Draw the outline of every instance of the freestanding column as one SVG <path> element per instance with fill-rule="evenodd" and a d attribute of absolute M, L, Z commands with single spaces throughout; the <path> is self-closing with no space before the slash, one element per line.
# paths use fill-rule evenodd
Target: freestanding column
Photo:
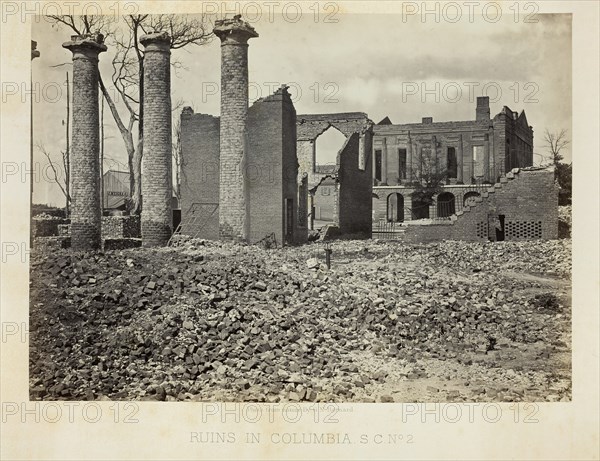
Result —
<path fill-rule="evenodd" d="M 98 58 L 99 53 L 108 50 L 105 45 L 94 40 L 90 37 L 73 35 L 70 41 L 61 45 L 73 52 L 73 73 L 72 134 L 70 158 L 71 174 L 71 247 L 77 251 L 101 249 L 101 220 L 99 147 Z"/>
<path fill-rule="evenodd" d="M 221 239 L 240 240 L 247 240 L 247 213 L 243 166 L 244 156 L 244 136 L 248 107 L 248 39 L 259 36 L 251 26 L 236 15 L 231 19 L 215 20 L 214 33 L 221 39 L 221 110 L 220 133 L 220 170 L 219 215 L 220 235 Z"/>
<path fill-rule="evenodd" d="M 172 233 L 172 142 L 171 119 L 170 74 L 170 37 L 164 32 L 143 35 L 139 40 L 145 48 L 144 62 L 143 101 L 144 106 L 143 129 L 144 136 L 143 144 L 141 229 L 143 246 L 161 246 L 166 245 Z"/>

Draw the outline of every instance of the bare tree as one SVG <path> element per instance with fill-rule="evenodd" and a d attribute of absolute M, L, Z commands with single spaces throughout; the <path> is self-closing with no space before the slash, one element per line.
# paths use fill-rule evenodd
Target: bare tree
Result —
<path fill-rule="evenodd" d="M 180 203 L 181 197 L 181 178 L 180 174 L 182 157 L 181 132 L 181 122 L 179 118 L 178 118 L 174 125 L 173 146 L 172 151 L 174 171 L 173 185 L 173 189 L 174 193 Z"/>
<path fill-rule="evenodd" d="M 433 196 L 441 192 L 448 176 L 448 169 L 441 163 L 440 158 L 434 150 L 424 149 L 417 157 L 416 165 L 412 165 L 412 177 L 416 179 L 411 183 L 415 189 L 415 193 L 419 197 L 421 202 L 430 204 L 433 203 Z"/>
<path fill-rule="evenodd" d="M 554 167 L 555 178 L 560 187 L 559 196 L 559 205 L 566 205 L 571 204 L 572 198 L 572 164 L 563 163 L 564 158 L 563 151 L 570 142 L 567 137 L 567 130 L 563 129 L 558 132 L 552 132 L 546 129 L 544 136 L 544 147 L 549 154 L 551 163 Z"/>
<path fill-rule="evenodd" d="M 415 208 L 411 209 L 413 219 L 417 219 L 429 216 L 429 206 L 435 202 L 433 197 L 441 193 L 448 177 L 448 171 L 446 167 L 440 160 L 440 156 L 437 155 L 437 149 L 424 149 L 417 155 L 416 162 L 411 166 L 412 176 L 414 179 L 411 184 L 414 189 L 412 197 L 414 203 L 419 205 Z"/>
<path fill-rule="evenodd" d="M 52 172 L 52 176 L 51 179 L 57 184 L 65 198 L 65 211 L 67 218 L 70 214 L 70 206 L 71 202 L 70 189 L 69 158 L 68 151 L 61 151 L 62 161 L 62 165 L 57 165 L 57 163 L 53 161 L 51 155 L 42 144 L 37 144 L 36 147 L 46 158 Z"/>
<path fill-rule="evenodd" d="M 570 142 L 567 137 L 567 130 L 565 129 L 560 130 L 560 132 L 552 132 L 547 129 L 546 128 L 544 136 L 544 146 L 548 151 L 550 155 L 550 160 L 555 167 L 564 159 L 562 152 Z"/>
<path fill-rule="evenodd" d="M 115 52 L 112 63 L 111 83 L 117 92 L 127 115 L 123 118 L 115 101 L 108 90 L 101 75 L 99 79 L 100 88 L 123 139 L 127 153 L 130 178 L 131 212 L 138 215 L 141 211 L 141 171 L 143 140 L 143 116 L 144 110 L 143 95 L 144 51 L 139 42 L 140 36 L 146 33 L 164 31 L 169 33 L 171 40 L 171 49 L 179 49 L 191 45 L 202 45 L 208 43 L 213 37 L 212 28 L 207 16 L 171 15 L 144 15 L 127 15 L 119 22 L 104 17 L 90 16 L 50 16 L 55 24 L 66 26 L 79 35 L 104 36 Z M 181 64 L 175 59 L 171 61 L 175 69 L 181 68 Z M 137 123 L 137 143 L 135 133 Z"/>

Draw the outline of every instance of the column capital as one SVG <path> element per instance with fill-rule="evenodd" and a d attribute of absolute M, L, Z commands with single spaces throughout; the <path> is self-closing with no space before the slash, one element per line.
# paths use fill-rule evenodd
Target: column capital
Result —
<path fill-rule="evenodd" d="M 141 36 L 139 40 L 141 44 L 145 47 L 145 51 L 153 51 L 166 52 L 170 53 L 171 39 L 167 32 L 162 31 L 160 32 L 150 33 Z"/>
<path fill-rule="evenodd" d="M 106 51 L 107 47 L 102 42 L 104 36 L 98 35 L 95 39 L 90 35 L 83 36 L 73 35 L 70 41 L 62 44 L 63 48 L 69 49 L 73 54 L 73 58 L 82 57 L 90 59 L 97 59 L 99 53 Z"/>
<path fill-rule="evenodd" d="M 215 26 L 213 30 L 214 34 L 219 37 L 223 45 L 247 45 L 247 41 L 251 38 L 258 37 L 259 35 L 251 25 L 241 19 L 241 15 L 236 15 L 230 19 L 215 20 Z"/>

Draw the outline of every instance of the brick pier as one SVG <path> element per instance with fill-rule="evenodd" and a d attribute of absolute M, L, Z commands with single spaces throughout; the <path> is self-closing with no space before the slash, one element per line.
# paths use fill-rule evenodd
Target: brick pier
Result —
<path fill-rule="evenodd" d="M 72 248 L 77 251 L 96 250 L 101 248 L 101 221 L 99 143 L 98 54 L 108 49 L 105 45 L 96 41 L 90 37 L 72 36 L 70 41 L 61 45 L 73 53 L 73 82 L 71 162 L 71 236 Z"/>
<path fill-rule="evenodd" d="M 248 237 L 247 196 L 243 172 L 246 124 L 248 109 L 248 39 L 259 36 L 251 26 L 237 15 L 230 19 L 216 20 L 214 32 L 221 40 L 221 107 L 220 130 L 220 171 L 219 204 L 219 230 L 221 239 L 241 240 L 245 241 Z"/>
<path fill-rule="evenodd" d="M 161 246 L 166 245 L 172 233 L 172 138 L 170 82 L 170 37 L 164 32 L 143 35 L 139 40 L 145 48 L 143 92 L 144 106 L 143 131 L 144 135 L 143 146 L 141 231 L 143 246 Z"/>

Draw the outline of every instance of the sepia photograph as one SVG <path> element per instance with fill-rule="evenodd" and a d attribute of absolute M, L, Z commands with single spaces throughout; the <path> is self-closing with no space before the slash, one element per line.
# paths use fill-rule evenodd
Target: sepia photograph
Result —
<path fill-rule="evenodd" d="M 65 452 L 41 447 L 67 436 L 74 423 L 111 431 L 117 447 L 74 445 L 73 459 L 206 459 L 375 459 L 598 459 L 598 408 L 586 416 L 581 446 L 558 438 L 542 449 L 545 423 L 558 434 L 568 429 L 552 426 L 585 395 L 597 402 L 598 338 L 597 248 L 598 184 L 572 180 L 597 165 L 598 121 L 598 89 L 574 87 L 578 77 L 598 82 L 598 54 L 585 52 L 590 69 L 573 72 L 581 63 L 575 21 L 589 13 L 585 25 L 597 39 L 599 5 L 581 1 L 577 13 L 558 2 L 400 2 L 187 2 L 83 2 L 71 8 L 56 2 L 3 2 L 3 23 L 22 21 L 18 55 L 3 46 L 2 63 L 20 62 L 24 82 L 2 76 L 3 291 L 2 310 L 2 375 L 8 382 L 9 358 L 24 372 L 9 379 L 19 399 L 2 395 L 3 432 L 15 435 L 31 423 L 52 429 L 38 448 L 17 445 L 2 451 L 12 459 L 58 459 Z M 461 447 L 461 424 L 470 432 L 479 424 L 510 437 L 522 431 L 536 435 L 533 446 L 522 433 L 512 450 L 497 439 Z M 126 451 L 124 435 L 151 418 L 163 427 L 147 447 Z M 463 455 L 428 446 L 434 436 L 429 423 L 448 431 Z M 6 156 L 9 130 L 21 135 L 16 161 Z M 181 452 L 151 451 L 150 445 L 171 440 Z M 588 381 L 577 378 L 582 361 L 590 364 Z M 18 226 L 21 240 L 7 236 Z M 31 43 L 30 61 L 21 55 Z"/>

